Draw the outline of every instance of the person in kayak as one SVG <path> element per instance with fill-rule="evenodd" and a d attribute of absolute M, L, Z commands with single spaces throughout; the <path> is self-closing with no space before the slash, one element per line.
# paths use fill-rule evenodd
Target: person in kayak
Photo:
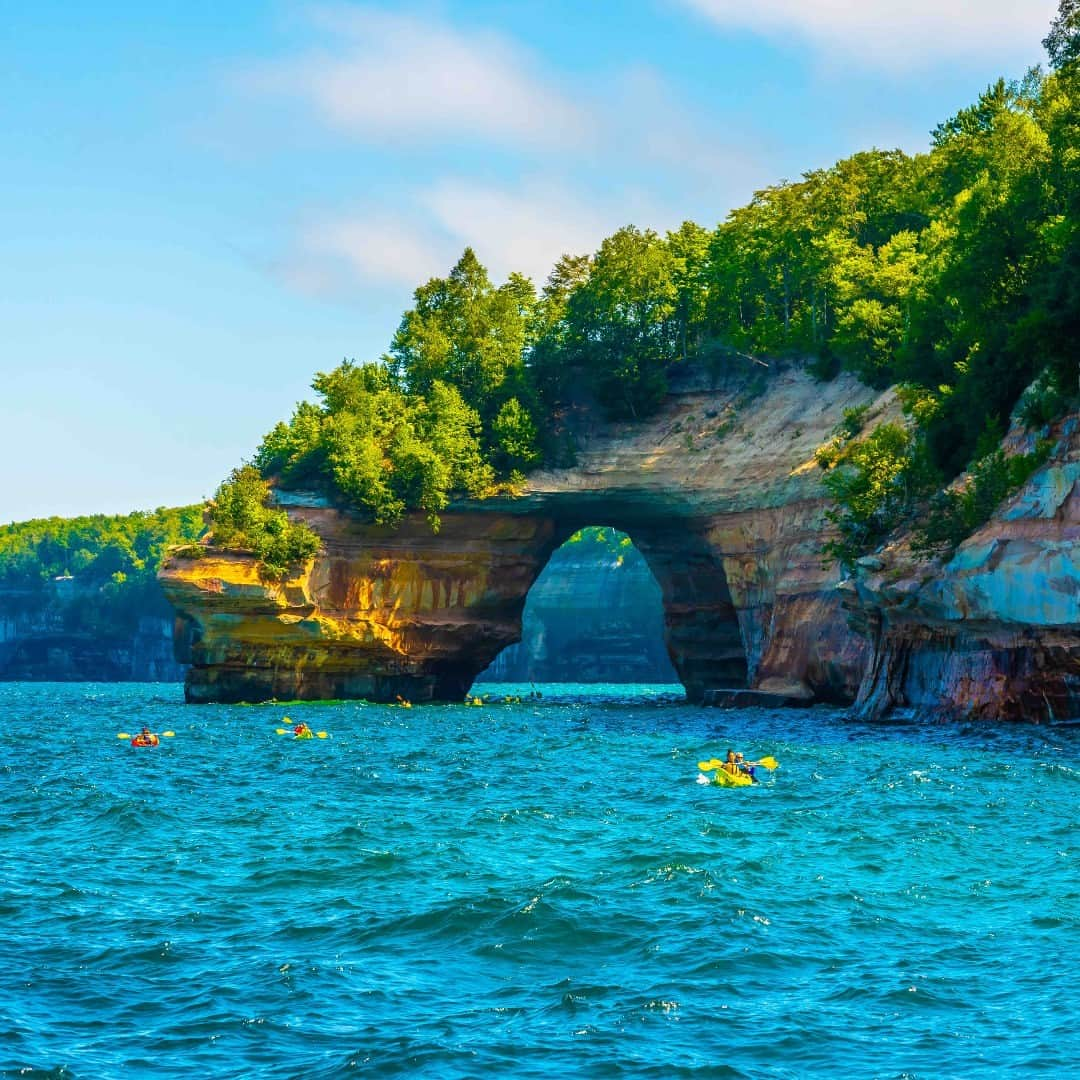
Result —
<path fill-rule="evenodd" d="M 302 721 L 293 728 L 294 737 L 299 738 L 313 738 L 313 733 L 309 727 L 305 722 Z"/>
<path fill-rule="evenodd" d="M 159 738 L 156 734 L 151 732 L 148 727 L 144 726 L 139 734 L 132 739 L 132 745 L 142 747 L 151 747 L 159 745 Z"/>
<path fill-rule="evenodd" d="M 739 771 L 749 776 L 753 782 L 757 782 L 755 771 L 756 762 L 746 762 L 742 753 L 736 753 L 735 758 L 737 767 Z"/>
<path fill-rule="evenodd" d="M 755 762 L 746 762 L 743 754 L 728 749 L 723 767 L 724 771 L 732 775 L 748 775 L 752 781 L 757 782 L 754 770 Z"/>

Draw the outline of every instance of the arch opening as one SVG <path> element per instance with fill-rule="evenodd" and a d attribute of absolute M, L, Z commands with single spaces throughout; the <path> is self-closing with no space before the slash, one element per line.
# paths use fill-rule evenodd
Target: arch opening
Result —
<path fill-rule="evenodd" d="M 680 678 L 667 648 L 663 591 L 645 556 L 628 534 L 614 527 L 589 525 L 574 530 L 552 555 L 529 590 L 524 603 L 521 640 L 502 650 L 476 680 L 478 686 L 488 682 L 551 682 L 679 684 Z"/>

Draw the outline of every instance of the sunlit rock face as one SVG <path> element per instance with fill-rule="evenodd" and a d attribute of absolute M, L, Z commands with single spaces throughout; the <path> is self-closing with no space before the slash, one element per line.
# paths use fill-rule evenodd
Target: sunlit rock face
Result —
<path fill-rule="evenodd" d="M 193 701 L 337 698 L 460 700 L 475 678 L 505 646 L 519 640 L 525 596 L 553 551 L 577 529 L 591 524 L 626 531 L 644 556 L 662 591 L 667 651 L 692 700 L 717 687 L 756 687 L 801 700 L 851 701 L 864 671 L 866 642 L 849 631 L 836 587 L 839 573 L 819 555 L 827 534 L 826 505 L 813 455 L 850 407 L 871 404 L 871 418 L 891 411 L 893 403 L 845 376 L 824 385 L 797 371 L 782 371 L 749 392 L 745 381 L 725 386 L 687 380 L 674 388 L 660 413 L 645 422 L 604 424 L 586 410 L 574 420 L 579 450 L 575 468 L 533 474 L 521 496 L 459 503 L 443 514 L 441 530 L 434 535 L 422 515 L 409 515 L 396 529 L 381 528 L 302 493 L 278 493 L 290 516 L 307 521 L 323 538 L 323 552 L 281 584 L 263 582 L 251 557 L 208 550 L 202 559 L 175 559 L 162 570 L 162 586 L 179 613 L 181 658 L 190 660 L 186 696 Z"/>
<path fill-rule="evenodd" d="M 557 544 L 552 522 L 537 518 L 455 512 L 445 514 L 439 534 L 433 534 L 423 515 L 410 515 L 394 530 L 371 525 L 312 501 L 289 509 L 292 516 L 308 521 L 323 539 L 323 552 L 294 577 L 281 583 L 263 582 L 251 557 L 213 553 L 196 560 L 174 560 L 163 572 L 162 583 L 186 625 L 179 637 L 191 663 L 185 689 L 190 702 L 354 698 L 387 701 L 461 700 L 477 674 L 520 633 L 520 618 L 526 592 Z"/>
<path fill-rule="evenodd" d="M 1052 722 L 1080 716 L 1080 417 L 1070 416 L 1050 434 L 1058 441 L 1049 462 L 944 564 L 914 558 L 905 537 L 875 557 L 865 560 L 848 592 L 853 619 L 872 643 L 870 660 L 858 697 L 858 710 L 868 717 L 880 716 L 899 706 L 948 716 Z"/>

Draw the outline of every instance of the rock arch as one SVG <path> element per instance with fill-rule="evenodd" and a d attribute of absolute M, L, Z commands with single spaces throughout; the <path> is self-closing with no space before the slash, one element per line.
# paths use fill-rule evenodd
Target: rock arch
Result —
<path fill-rule="evenodd" d="M 870 402 L 873 393 L 849 378 L 823 385 L 791 370 L 771 378 L 766 394 L 748 401 L 741 387 L 689 386 L 670 396 L 659 416 L 635 425 L 585 424 L 579 434 L 579 463 L 572 469 L 534 474 L 522 494 L 457 504 L 444 513 L 438 534 L 416 513 L 393 528 L 374 525 L 311 494 L 279 491 L 277 498 L 293 517 L 307 521 L 323 538 L 323 553 L 282 584 L 263 582 L 251 556 L 207 549 L 199 559 L 174 558 L 161 571 L 162 586 L 179 613 L 181 657 L 191 662 L 185 690 L 191 702 L 360 697 L 376 700 L 459 700 L 500 650 L 519 639 L 525 596 L 554 550 L 584 524 L 607 523 L 631 535 L 662 588 L 668 651 L 692 701 L 714 687 L 754 687 L 802 699 L 851 700 L 863 671 L 863 641 L 848 631 L 836 587 L 837 569 L 824 564 L 819 550 L 828 528 L 813 450 L 828 438 L 846 408 Z"/>

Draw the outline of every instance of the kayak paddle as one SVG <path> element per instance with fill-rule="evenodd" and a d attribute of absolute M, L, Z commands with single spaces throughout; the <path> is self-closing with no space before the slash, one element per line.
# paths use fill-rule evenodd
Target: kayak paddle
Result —
<path fill-rule="evenodd" d="M 771 756 L 766 756 L 756 761 L 751 761 L 739 763 L 751 766 L 760 766 L 770 771 L 775 770 L 779 764 L 775 758 Z M 704 772 L 715 770 L 723 767 L 726 763 L 716 758 L 705 761 L 700 761 L 698 764 L 699 769 Z"/>

